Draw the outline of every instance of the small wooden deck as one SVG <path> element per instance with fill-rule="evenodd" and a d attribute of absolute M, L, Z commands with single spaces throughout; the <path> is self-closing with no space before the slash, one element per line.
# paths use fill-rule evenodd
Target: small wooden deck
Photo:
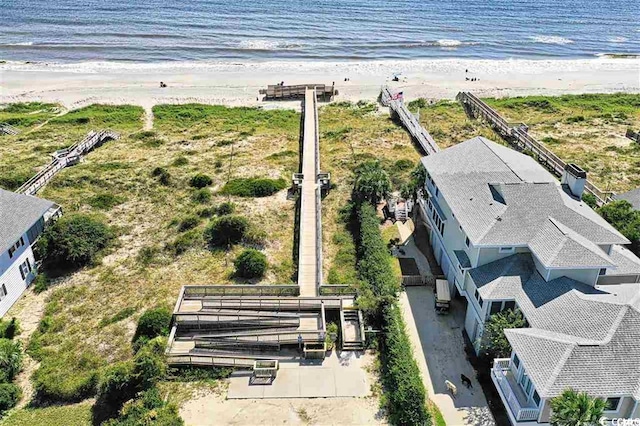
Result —
<path fill-rule="evenodd" d="M 386 86 L 382 88 L 381 97 L 382 104 L 389 107 L 392 117 L 397 117 L 413 138 L 420 146 L 426 155 L 430 155 L 439 151 L 439 148 L 432 136 L 421 126 L 418 120 L 408 109 L 397 91 L 391 89 Z"/>
<path fill-rule="evenodd" d="M 258 92 L 265 96 L 265 100 L 286 100 L 305 99 L 308 90 L 315 90 L 318 98 L 323 101 L 331 101 L 338 93 L 334 85 L 316 84 L 301 84 L 299 85 L 268 85 L 266 89 L 262 89 Z"/>
<path fill-rule="evenodd" d="M 476 96 L 469 92 L 461 92 L 455 97 L 463 106 L 466 112 L 469 117 L 482 119 L 488 122 L 494 129 L 499 134 L 508 142 L 521 151 L 525 149 L 532 152 L 540 163 L 557 176 L 561 178 L 568 164 L 561 159 L 541 143 L 528 134 L 528 130 L 527 126 L 521 123 L 516 125 L 509 123 L 496 111 Z M 585 184 L 585 191 L 595 197 L 598 205 L 602 205 L 612 200 L 610 192 L 603 191 L 587 180 Z"/>
<path fill-rule="evenodd" d="M 16 192 L 28 195 L 34 195 L 43 187 L 61 170 L 67 167 L 78 163 L 82 157 L 96 147 L 101 145 L 108 140 L 114 140 L 119 138 L 119 134 L 110 130 L 91 131 L 82 141 L 78 142 L 67 148 L 57 151 L 52 154 L 53 160 L 20 187 Z"/>

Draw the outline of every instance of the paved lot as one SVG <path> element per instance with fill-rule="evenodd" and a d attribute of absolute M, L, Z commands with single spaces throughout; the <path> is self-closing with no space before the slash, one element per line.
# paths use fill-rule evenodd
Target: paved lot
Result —
<path fill-rule="evenodd" d="M 464 318 L 464 308 L 460 302 L 452 304 L 452 312 L 448 315 L 435 315 L 433 289 L 429 287 L 409 287 L 401 295 L 401 306 L 409 335 L 413 345 L 416 359 L 423 375 L 423 379 L 430 398 L 439 408 L 448 426 L 463 425 L 490 426 L 495 424 L 482 390 L 475 377 L 474 370 L 466 358 L 462 333 Z M 445 384 L 446 379 L 457 385 L 458 393 L 455 399 L 449 394 Z M 460 382 L 460 373 L 472 379 L 472 388 L 468 389 Z"/>
<path fill-rule="evenodd" d="M 333 352 L 331 356 L 322 362 L 289 361 L 281 362 L 277 377 L 272 384 L 250 384 L 251 372 L 235 372 L 231 377 L 227 397 L 229 399 L 302 398 L 351 397 L 363 397 L 369 394 L 370 388 L 363 366 L 365 361 L 363 356 L 352 352 L 343 352 L 340 356 Z"/>

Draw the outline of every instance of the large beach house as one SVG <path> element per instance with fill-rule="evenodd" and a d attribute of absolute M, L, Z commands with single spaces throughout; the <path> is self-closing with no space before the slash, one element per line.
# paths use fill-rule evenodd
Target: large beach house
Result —
<path fill-rule="evenodd" d="M 37 272 L 32 247 L 43 231 L 46 224 L 61 215 L 61 208 L 53 202 L 0 189 L 0 316 L 4 316 L 9 309 L 16 301 L 33 280 Z"/>
<path fill-rule="evenodd" d="M 506 335 L 513 349 L 511 357 L 494 361 L 491 375 L 513 424 L 528 425 L 549 423 L 551 399 L 569 387 L 607 400 L 606 416 L 610 418 L 640 417 L 640 259 L 623 246 L 630 242 L 581 200 L 587 174 L 575 165 L 568 165 L 561 182 L 530 157 L 481 137 L 477 137 L 421 159 L 427 173 L 423 196 L 419 198 L 421 220 L 426 223 L 435 256 L 448 280 L 452 291 L 462 296 L 466 304 L 465 330 L 478 352 L 485 323 L 491 315 L 507 309 L 519 309 L 527 320 L 528 328 L 506 330 Z"/>

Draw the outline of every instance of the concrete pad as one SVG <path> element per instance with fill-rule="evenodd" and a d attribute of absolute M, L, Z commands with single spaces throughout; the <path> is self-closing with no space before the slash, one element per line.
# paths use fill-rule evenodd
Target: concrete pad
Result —
<path fill-rule="evenodd" d="M 366 376 L 360 374 L 356 374 L 350 369 L 343 369 L 341 370 L 336 370 L 335 378 L 336 396 L 341 397 L 360 397 L 367 394 L 368 390 L 368 386 Z"/>
<path fill-rule="evenodd" d="M 331 397 L 336 396 L 336 390 L 335 375 L 331 368 L 310 368 L 302 368 L 298 370 L 299 372 L 300 397 Z"/>

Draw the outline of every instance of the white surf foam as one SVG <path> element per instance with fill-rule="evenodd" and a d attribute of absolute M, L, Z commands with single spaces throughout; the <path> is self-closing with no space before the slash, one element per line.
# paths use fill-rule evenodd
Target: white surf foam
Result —
<path fill-rule="evenodd" d="M 617 37 L 613 37 L 608 39 L 609 42 L 616 43 L 623 43 L 629 40 L 627 39 L 629 38 L 618 36 Z"/>
<path fill-rule="evenodd" d="M 535 36 L 529 37 L 534 41 L 539 43 L 548 44 L 565 45 L 574 43 L 574 41 L 570 39 L 564 37 L 558 36 L 548 36 L 544 35 L 542 36 Z"/>
<path fill-rule="evenodd" d="M 462 43 L 461 41 L 453 39 L 441 39 L 436 42 L 438 46 L 447 47 L 456 47 L 461 45 Z"/>

